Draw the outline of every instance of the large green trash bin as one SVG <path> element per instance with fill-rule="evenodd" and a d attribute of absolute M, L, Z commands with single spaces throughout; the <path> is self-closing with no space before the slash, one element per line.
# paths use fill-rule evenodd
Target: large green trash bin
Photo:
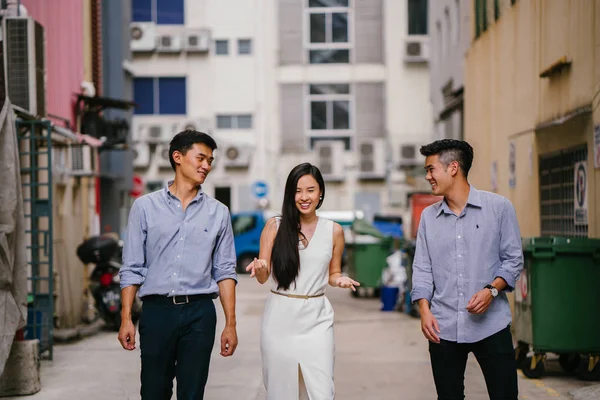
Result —
<path fill-rule="evenodd" d="M 361 286 L 356 294 L 360 295 L 366 292 L 375 295 L 379 287 L 383 269 L 387 266 L 386 258 L 391 254 L 394 238 L 382 235 L 378 230 L 362 220 L 356 220 L 352 227 L 352 241 L 346 244 L 346 248 L 348 259 L 348 272 L 350 277 L 359 282 Z"/>
<path fill-rule="evenodd" d="M 521 352 L 523 372 L 530 377 L 539 377 L 543 372 L 543 361 L 547 352 L 561 354 L 561 364 L 566 369 L 576 370 L 577 358 L 592 356 L 592 361 L 599 359 L 593 357 L 600 354 L 600 239 L 554 237 L 523 238 L 524 268 L 515 288 L 515 338 L 521 347 L 532 348 L 535 355 L 528 360 Z M 595 367 L 596 371 L 600 370 L 600 365 Z M 588 372 L 592 374 L 592 368 Z"/>

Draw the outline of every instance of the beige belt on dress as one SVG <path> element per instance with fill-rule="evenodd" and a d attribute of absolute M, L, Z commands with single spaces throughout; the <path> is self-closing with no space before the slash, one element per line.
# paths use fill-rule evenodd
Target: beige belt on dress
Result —
<path fill-rule="evenodd" d="M 304 299 L 315 298 L 319 297 L 324 296 L 324 293 L 322 293 L 315 295 L 306 295 L 290 294 L 286 294 L 271 290 L 272 293 L 282 296 L 289 297 L 289 298 Z"/>

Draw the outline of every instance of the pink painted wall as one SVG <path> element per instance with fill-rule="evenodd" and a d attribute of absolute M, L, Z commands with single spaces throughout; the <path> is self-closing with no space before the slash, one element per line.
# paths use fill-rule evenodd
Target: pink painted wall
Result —
<path fill-rule="evenodd" d="M 46 45 L 47 93 L 46 98 L 48 114 L 56 115 L 70 120 L 74 129 L 75 125 L 74 105 L 76 94 L 80 92 L 80 85 L 84 78 L 84 65 L 83 42 L 84 27 L 83 14 L 83 0 L 21 0 L 21 4 L 26 7 L 28 14 L 44 26 L 46 38 Z M 58 120 L 52 120 L 59 125 L 63 125 Z"/>

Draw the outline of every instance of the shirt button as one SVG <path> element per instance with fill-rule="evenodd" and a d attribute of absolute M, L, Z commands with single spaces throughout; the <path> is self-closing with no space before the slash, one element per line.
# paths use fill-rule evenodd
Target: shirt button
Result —
<path fill-rule="evenodd" d="M 176 292 L 174 291 L 176 290 L 172 290 L 172 293 Z"/>
<path fill-rule="evenodd" d="M 457 238 L 460 239 L 461 237 L 461 235 L 458 235 Z"/>
<path fill-rule="evenodd" d="M 181 237 L 180 240 L 183 240 L 183 237 Z"/>
<path fill-rule="evenodd" d="M 179 208 L 180 206 L 178 203 L 177 207 Z"/>
<path fill-rule="evenodd" d="M 463 256 L 459 254 L 458 257 L 461 258 Z"/>
<path fill-rule="evenodd" d="M 460 296 L 464 296 L 463 295 L 462 291 L 461 293 L 459 293 Z"/>
<path fill-rule="evenodd" d="M 180 255 L 177 255 L 177 258 L 180 258 Z"/>
<path fill-rule="evenodd" d="M 175 276 L 178 274 L 174 273 L 172 274 Z"/>
<path fill-rule="evenodd" d="M 459 277 L 462 277 L 462 274 L 459 274 Z"/>

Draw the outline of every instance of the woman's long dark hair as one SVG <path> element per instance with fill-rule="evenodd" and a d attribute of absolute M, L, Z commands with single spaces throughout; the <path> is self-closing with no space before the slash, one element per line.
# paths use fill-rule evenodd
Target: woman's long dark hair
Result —
<path fill-rule="evenodd" d="M 271 257 L 272 269 L 273 275 L 278 285 L 278 289 L 288 290 L 295 281 L 298 275 L 300 267 L 300 261 L 298 245 L 301 233 L 300 218 L 300 214 L 296 206 L 295 200 L 298 182 L 300 178 L 306 175 L 312 175 L 318 183 L 321 194 L 317 209 L 321 207 L 325 194 L 325 187 L 323 178 L 318 168 L 310 163 L 303 163 L 292 169 L 287 179 L 285 189 L 282 209 L 281 222 L 275 238 Z"/>

